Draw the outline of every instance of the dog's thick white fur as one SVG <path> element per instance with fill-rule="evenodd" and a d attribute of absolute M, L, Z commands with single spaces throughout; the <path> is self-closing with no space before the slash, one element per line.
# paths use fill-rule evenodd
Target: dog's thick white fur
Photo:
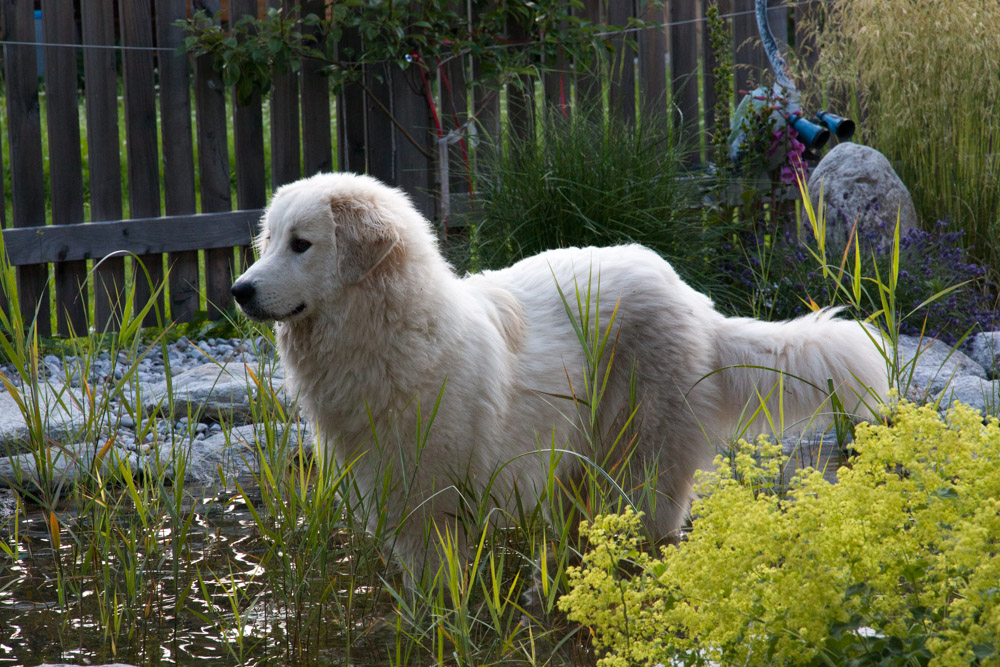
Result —
<path fill-rule="evenodd" d="M 551 447 L 569 449 L 598 462 L 635 407 L 632 461 L 657 474 L 655 509 L 646 501 L 648 527 L 655 537 L 671 539 L 686 516 L 695 469 L 710 465 L 714 452 L 766 398 L 776 420 L 780 392 L 785 423 L 793 424 L 829 411 L 827 388 L 830 379 L 847 408 L 865 417 L 887 390 L 886 366 L 874 336 L 861 325 L 823 312 L 780 324 L 718 314 L 710 300 L 684 283 L 665 260 L 639 245 L 551 250 L 504 269 L 459 278 L 440 254 L 434 231 L 403 193 L 366 176 L 344 173 L 318 175 L 280 188 L 267 211 L 258 241 L 259 258 L 232 287 L 244 312 L 255 320 L 275 320 L 280 355 L 305 415 L 317 425 L 320 442 L 342 463 L 351 462 L 361 492 L 380 492 L 387 469 L 392 480 L 388 519 L 399 530 L 394 550 L 408 566 L 419 567 L 427 552 L 424 519 L 448 525 L 458 510 L 459 494 L 450 484 L 481 493 L 495 474 L 491 492 L 499 497 L 516 487 L 523 504 L 530 506 L 545 488 Z M 582 397 L 587 361 L 565 303 L 579 324 L 576 298 L 590 287 L 590 325 L 611 326 L 609 349 L 614 348 L 608 384 L 597 410 L 601 433 L 591 433 L 588 407 Z M 567 482 L 581 473 L 581 457 L 562 456 L 555 472 Z M 595 375 L 601 383 L 610 351 Z M 749 431 L 765 430 L 760 416 Z M 443 390 L 431 428 L 427 423 Z"/>

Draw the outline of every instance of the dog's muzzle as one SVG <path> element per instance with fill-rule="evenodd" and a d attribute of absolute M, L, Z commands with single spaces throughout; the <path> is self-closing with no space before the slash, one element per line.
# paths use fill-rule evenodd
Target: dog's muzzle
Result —
<path fill-rule="evenodd" d="M 272 320 L 280 321 L 297 316 L 306 310 L 306 303 L 302 302 L 288 312 L 276 312 L 271 308 L 274 304 L 261 303 L 255 283 L 241 278 L 232 285 L 231 292 L 241 309 L 250 319 L 260 321 Z"/>

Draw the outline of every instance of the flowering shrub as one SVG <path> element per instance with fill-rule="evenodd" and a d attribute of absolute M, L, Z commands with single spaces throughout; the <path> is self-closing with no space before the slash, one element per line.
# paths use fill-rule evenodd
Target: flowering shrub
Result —
<path fill-rule="evenodd" d="M 797 140 L 798 132 L 788 124 L 774 130 L 772 134 L 772 143 L 767 152 L 767 157 L 771 158 L 776 155 L 784 156 L 779 171 L 779 180 L 786 185 L 792 185 L 796 183 L 796 172 L 799 172 L 799 178 L 804 181 L 807 177 L 808 167 L 803 158 L 805 150 L 805 145 Z"/>
<path fill-rule="evenodd" d="M 808 168 L 803 158 L 806 148 L 798 139 L 798 132 L 786 123 L 782 115 L 789 101 L 774 89 L 762 87 L 750 92 L 739 91 L 744 97 L 736 111 L 733 130 L 729 138 L 731 147 L 730 159 L 736 163 L 737 170 L 752 178 L 759 174 L 764 174 L 771 183 L 780 183 L 786 186 L 794 186 L 796 182 L 796 171 L 804 182 L 808 176 Z"/>
<path fill-rule="evenodd" d="M 580 568 L 569 569 L 570 591 L 558 603 L 570 618 L 591 627 L 596 647 L 607 652 L 599 664 L 606 667 L 655 663 L 742 665 L 1000 665 L 1000 423 L 994 417 L 985 426 L 979 412 L 957 405 L 943 420 L 932 407 L 918 407 L 902 402 L 891 426 L 862 424 L 857 428 L 856 457 L 838 471 L 838 483 L 830 484 L 815 470 L 802 470 L 784 494 L 765 483 L 780 469 L 780 456 L 757 462 L 754 446 L 742 441 L 728 464 L 717 458 L 717 471 L 703 474 L 690 537 L 679 545 L 662 548 L 658 559 L 643 551 L 638 540 L 638 517 L 631 513 L 600 517 L 580 528 L 591 544 Z"/>
<path fill-rule="evenodd" d="M 975 262 L 962 246 L 963 231 L 949 231 L 947 222 L 940 222 L 930 231 L 912 229 L 900 235 L 900 267 L 896 295 L 899 313 L 909 316 L 900 322 L 900 332 L 911 335 L 924 334 L 953 344 L 970 329 L 990 330 L 1000 324 L 996 310 L 996 286 L 987 280 L 987 268 Z M 745 257 L 738 256 L 723 264 L 723 272 L 728 275 L 734 288 L 750 295 L 751 304 L 773 318 L 791 318 L 808 312 L 810 300 L 820 305 L 832 305 L 832 287 L 824 277 L 821 268 L 806 252 L 803 243 L 813 243 L 810 230 L 800 242 L 790 230 L 780 234 L 769 234 L 759 230 L 744 235 L 741 242 Z M 891 270 L 894 220 L 885 220 L 859 230 L 861 256 L 870 268 L 873 259 L 881 277 L 888 276 Z M 844 248 L 830 248 L 828 256 L 838 260 L 844 254 Z M 929 303 L 924 303 L 931 297 L 956 285 L 960 287 Z M 878 303 L 871 303 L 872 311 L 879 309 Z M 860 318 L 868 313 L 852 313 Z M 867 271 L 874 276 L 874 268 Z"/>

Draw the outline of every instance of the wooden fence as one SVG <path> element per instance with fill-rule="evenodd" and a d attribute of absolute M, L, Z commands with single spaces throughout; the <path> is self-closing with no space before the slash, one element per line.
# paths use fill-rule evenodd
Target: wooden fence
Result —
<path fill-rule="evenodd" d="M 127 281 L 126 260 L 116 251 L 127 251 L 140 260 L 155 285 L 170 271 L 162 306 L 175 321 L 190 321 L 204 304 L 215 318 L 231 305 L 229 287 L 242 262 L 270 190 L 305 175 L 334 169 L 366 172 L 406 189 L 427 217 L 446 223 L 467 189 L 465 154 L 441 136 L 475 127 L 480 137 L 499 137 L 502 123 L 523 134 L 544 121 L 530 92 L 537 86 L 508 87 L 506 114 L 501 114 L 499 91 L 482 85 L 475 59 L 456 59 L 442 67 L 381 65 L 366 74 L 366 86 L 349 85 L 334 99 L 318 62 L 304 62 L 298 72 L 275 71 L 269 97 L 237 105 L 206 57 L 194 59 L 177 51 L 184 34 L 173 22 L 189 15 L 191 0 L 0 0 L 6 104 L 6 186 L 0 194 L 4 242 L 16 272 L 21 309 L 30 318 L 37 308 L 39 334 L 49 335 L 53 318 L 59 334 L 84 331 L 90 306 L 100 324 L 121 313 L 127 282 L 134 282 L 136 304 L 150 300 L 149 284 L 140 270 Z M 634 47 L 620 40 L 603 77 L 575 78 L 557 67 L 543 75 L 537 87 L 547 104 L 560 105 L 575 91 L 577 101 L 607 92 L 612 112 L 634 119 L 636 99 L 649 109 L 676 109 L 676 119 L 711 127 L 714 101 L 712 59 L 704 24 L 706 0 L 673 0 L 652 11 L 639 0 L 584 0 L 588 19 L 622 26 L 634 15 L 664 27 L 634 32 Z M 759 79 L 766 60 L 758 43 L 752 0 L 717 0 L 731 26 L 737 67 L 734 92 Z M 780 42 L 788 44 L 789 28 L 817 4 L 811 0 L 771 9 L 771 24 Z M 227 0 L 228 22 L 260 11 L 264 0 Z M 324 0 L 267 0 L 266 5 L 321 12 Z M 360 37 L 345 32 L 340 47 L 355 45 Z M 36 38 L 36 4 L 41 7 L 41 36 Z M 442 112 L 435 126 L 431 104 Z M 40 96 L 39 55 L 44 62 Z M 82 61 L 82 91 L 79 85 L 78 61 Z M 265 138 L 265 116 L 271 121 Z"/>

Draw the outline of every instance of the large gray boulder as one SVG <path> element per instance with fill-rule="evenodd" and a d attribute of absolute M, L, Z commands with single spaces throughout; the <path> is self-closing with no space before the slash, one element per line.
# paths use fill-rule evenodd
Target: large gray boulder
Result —
<path fill-rule="evenodd" d="M 313 451 L 313 439 L 303 423 L 288 425 L 277 423 L 272 425 L 276 445 L 269 448 L 266 443 L 267 435 L 263 424 L 250 424 L 236 427 L 228 432 L 221 432 L 201 440 L 180 439 L 163 442 L 154 442 L 143 446 L 143 453 L 151 470 L 162 471 L 166 478 L 176 480 L 182 473 L 174 467 L 176 461 L 183 461 L 183 478 L 186 485 L 221 488 L 224 482 L 226 487 L 232 487 L 232 481 L 243 481 L 260 472 L 260 457 L 280 454 L 291 457 L 301 452 L 306 457 Z M 268 461 L 271 468 L 282 468 L 287 461 Z M 287 429 L 292 428 L 286 440 L 282 439 Z"/>
<path fill-rule="evenodd" d="M 18 403 L 33 405 L 36 400 L 41 417 L 42 430 L 47 439 L 64 442 L 73 440 L 86 428 L 87 418 L 79 406 L 85 403 L 79 395 L 79 390 L 65 387 L 55 387 L 42 384 L 36 398 L 32 398 L 31 391 L 19 388 L 17 396 L 5 391 L 0 393 L 0 456 L 27 451 L 30 438 L 30 431 L 27 420 Z"/>
<path fill-rule="evenodd" d="M 962 376 L 954 379 L 937 397 L 940 401 L 939 408 L 944 410 L 952 406 L 956 401 L 974 408 L 987 415 L 998 416 L 1000 405 L 1000 381 L 990 380 L 972 376 Z"/>
<path fill-rule="evenodd" d="M 986 380 L 986 373 L 983 367 L 967 355 L 939 340 L 900 335 L 898 344 L 899 358 L 898 371 L 907 389 L 906 398 L 921 402 L 939 394 L 955 379 L 966 376 Z"/>
<path fill-rule="evenodd" d="M 972 338 L 970 345 L 970 357 L 985 368 L 988 377 L 996 379 L 1000 374 L 1000 331 L 981 332 Z"/>
<path fill-rule="evenodd" d="M 919 224 L 911 195 L 883 154 L 873 148 L 845 141 L 837 145 L 821 160 L 808 179 L 808 191 L 814 207 L 818 208 L 821 189 L 826 215 L 828 244 L 843 247 L 856 220 L 859 231 L 877 228 L 880 223 L 888 222 L 887 233 L 883 238 L 890 240 L 898 211 L 901 233 Z"/>
<path fill-rule="evenodd" d="M 220 365 L 209 363 L 191 369 L 173 377 L 171 383 L 172 402 L 169 395 L 167 381 L 151 384 L 143 401 L 143 408 L 147 414 L 157 413 L 175 418 L 190 416 L 233 424 L 245 424 L 265 416 L 253 414 L 262 407 L 261 396 L 274 395 L 287 411 L 293 402 L 285 389 L 285 379 L 281 366 L 268 366 L 263 368 L 256 363 L 232 362 Z"/>
<path fill-rule="evenodd" d="M 89 442 L 66 444 L 51 444 L 47 450 L 36 455 L 29 453 L 0 458 L 0 487 L 24 488 L 29 487 L 70 488 L 100 471 L 102 479 L 110 479 L 121 466 L 126 466 L 133 475 L 141 471 L 141 463 L 137 454 L 114 442 L 105 450 L 102 445 Z"/>

